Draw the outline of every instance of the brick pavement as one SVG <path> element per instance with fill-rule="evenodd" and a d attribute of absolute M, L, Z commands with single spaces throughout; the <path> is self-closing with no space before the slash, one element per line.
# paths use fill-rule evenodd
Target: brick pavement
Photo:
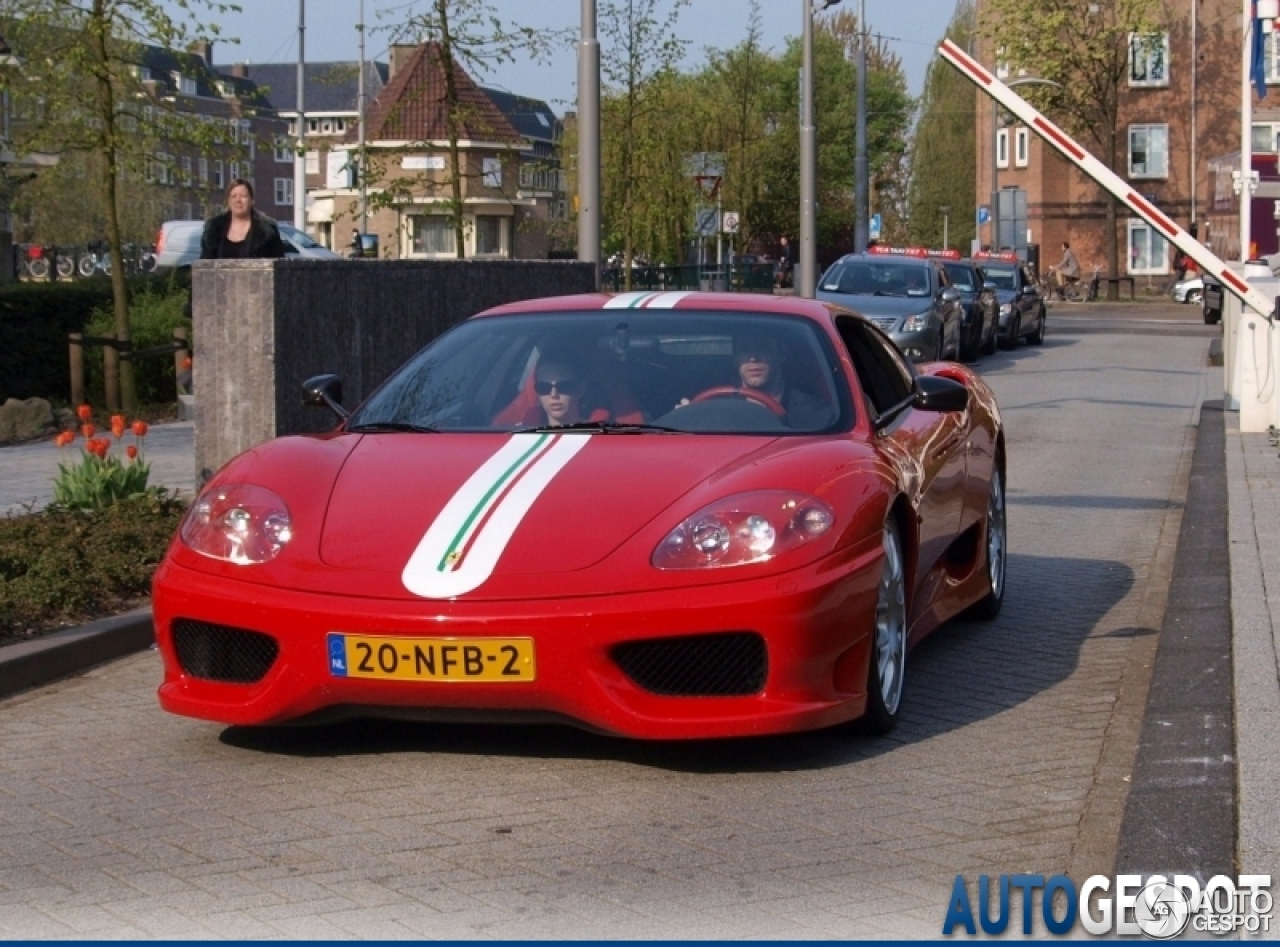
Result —
<path fill-rule="evenodd" d="M 955 873 L 1110 871 L 1136 736 L 1183 498 L 1195 412 L 1221 374 L 1204 366 L 1204 338 L 1077 333 L 1055 322 L 1045 346 L 998 355 L 981 366 L 1001 397 L 1009 438 L 1010 591 L 1001 619 L 989 624 L 952 623 L 912 655 L 902 726 L 889 738 L 870 740 L 833 732 L 729 743 L 635 744 L 559 728 L 510 729 L 376 722 L 302 731 L 243 731 L 167 716 L 155 707 L 159 659 L 150 651 L 0 703 L 0 937 L 938 937 Z"/>

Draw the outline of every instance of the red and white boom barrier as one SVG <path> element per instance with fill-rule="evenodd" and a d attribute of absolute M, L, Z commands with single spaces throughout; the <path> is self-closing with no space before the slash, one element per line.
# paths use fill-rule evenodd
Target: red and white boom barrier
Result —
<path fill-rule="evenodd" d="M 950 40 L 944 39 L 939 49 L 940 55 L 997 102 L 1012 113 L 1064 156 L 1147 222 L 1194 261 L 1204 273 L 1211 274 L 1247 305 L 1263 316 L 1272 319 L 1277 303 L 1254 289 L 1207 248 L 1172 221 L 1085 149 Z"/>

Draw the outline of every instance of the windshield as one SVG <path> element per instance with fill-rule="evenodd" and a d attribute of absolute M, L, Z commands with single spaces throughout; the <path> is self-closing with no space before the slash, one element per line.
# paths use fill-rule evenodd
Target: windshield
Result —
<path fill-rule="evenodd" d="M 985 281 L 1000 289 L 1012 290 L 1016 288 L 1015 279 L 1015 269 L 1011 267 L 998 267 L 988 266 L 983 269 Z"/>
<path fill-rule="evenodd" d="M 795 317 L 714 312 L 604 310 L 588 312 L 522 314 L 471 319 L 447 333 L 411 359 L 348 420 L 348 430 L 521 431 L 548 428 L 610 433 L 722 433 L 775 435 L 848 429 L 852 422 L 852 401 L 829 337 L 809 320 Z"/>
<path fill-rule="evenodd" d="M 306 234 L 290 225 L 282 223 L 278 225 L 281 235 L 300 248 L 311 249 L 315 249 L 320 248 L 320 245 Z"/>
<path fill-rule="evenodd" d="M 944 267 L 955 289 L 965 292 L 971 292 L 977 289 L 974 283 L 973 272 L 969 267 L 955 264 L 945 264 Z"/>
<path fill-rule="evenodd" d="M 820 287 L 824 291 L 858 295 L 924 297 L 930 294 L 928 267 L 897 262 L 873 262 L 857 260 L 836 263 L 823 278 Z"/>

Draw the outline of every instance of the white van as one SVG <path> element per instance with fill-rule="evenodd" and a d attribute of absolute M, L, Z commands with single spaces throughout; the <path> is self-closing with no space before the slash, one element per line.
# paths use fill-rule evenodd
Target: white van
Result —
<path fill-rule="evenodd" d="M 164 222 L 157 236 L 155 273 L 162 274 L 188 267 L 200 257 L 200 245 L 205 221 L 176 220 Z M 303 232 L 286 223 L 278 221 L 277 225 L 286 250 L 286 258 L 297 259 L 341 259 L 340 255 L 320 245 Z"/>

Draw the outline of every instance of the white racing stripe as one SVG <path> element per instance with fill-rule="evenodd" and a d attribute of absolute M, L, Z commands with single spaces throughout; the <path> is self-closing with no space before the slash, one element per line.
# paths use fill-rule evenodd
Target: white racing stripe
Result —
<path fill-rule="evenodd" d="M 427 598 L 450 598 L 469 592 L 483 584 L 491 575 L 506 546 L 528 511 L 553 479 L 590 440 L 590 435 L 515 434 L 465 482 L 432 523 L 402 572 L 402 582 L 411 593 Z"/>
<path fill-rule="evenodd" d="M 673 308 L 681 300 L 691 293 L 687 291 L 669 292 L 636 291 L 618 294 L 606 302 L 603 308 L 611 309 L 616 308 L 623 308 L 666 309 Z"/>

